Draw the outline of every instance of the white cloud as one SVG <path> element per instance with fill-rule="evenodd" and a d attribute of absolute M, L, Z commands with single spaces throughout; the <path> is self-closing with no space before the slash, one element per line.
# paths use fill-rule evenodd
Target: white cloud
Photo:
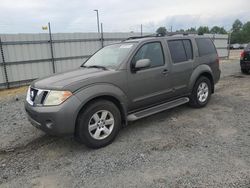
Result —
<path fill-rule="evenodd" d="M 53 32 L 96 32 L 96 14 L 92 9 L 99 9 L 100 19 L 104 24 L 104 31 L 140 31 L 140 24 L 143 24 L 144 31 L 154 32 L 158 26 L 165 26 L 169 29 L 171 25 L 174 30 L 182 28 L 197 27 L 200 25 L 206 25 L 210 26 L 217 25 L 223 26 L 229 29 L 233 21 L 237 18 L 243 21 L 248 21 L 250 17 L 249 6 L 245 6 L 250 2 L 246 0 L 189 0 L 177 0 L 173 1 L 167 0 L 139 0 L 135 1 L 129 0 L 54 0 L 1 0 L 0 7 L 0 33 L 43 32 L 40 28 L 49 21 L 52 22 L 52 26 Z"/>

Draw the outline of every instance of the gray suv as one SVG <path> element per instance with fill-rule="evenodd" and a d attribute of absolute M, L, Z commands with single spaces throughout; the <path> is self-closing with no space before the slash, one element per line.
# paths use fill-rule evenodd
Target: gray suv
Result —
<path fill-rule="evenodd" d="M 200 36 L 172 36 L 170 37 L 146 37 L 130 38 L 119 43 L 107 46 L 98 51 L 92 56 L 80 67 L 70 71 L 57 74 L 34 81 L 29 88 L 25 104 L 25 108 L 31 123 L 36 127 L 52 135 L 59 135 L 70 134 L 74 135 L 79 141 L 92 148 L 99 148 L 110 144 L 115 138 L 122 126 L 127 125 L 128 121 L 134 121 L 153 114 L 187 103 L 196 108 L 204 107 L 208 102 L 212 93 L 214 92 L 214 86 L 218 81 L 220 77 L 219 61 L 216 49 L 211 39 Z"/>

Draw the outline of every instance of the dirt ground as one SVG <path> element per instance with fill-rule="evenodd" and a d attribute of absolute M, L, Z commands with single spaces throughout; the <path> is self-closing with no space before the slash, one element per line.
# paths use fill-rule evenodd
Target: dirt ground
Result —
<path fill-rule="evenodd" d="M 130 123 L 126 128 L 122 129 L 116 140 L 109 146 L 96 150 L 91 150 L 78 143 L 71 137 L 61 138 L 48 136 L 35 128 L 27 121 L 23 107 L 26 87 L 19 90 L 12 90 L 13 94 L 9 91 L 0 91 L 0 187 L 125 187 L 250 187 L 250 75 L 244 75 L 240 73 L 239 60 L 239 51 L 233 51 L 229 60 L 221 60 L 222 78 L 216 86 L 215 92 L 206 108 L 193 109 L 185 105 Z M 8 93 L 7 97 L 3 92 Z M 17 95 L 19 100 L 15 99 Z"/>

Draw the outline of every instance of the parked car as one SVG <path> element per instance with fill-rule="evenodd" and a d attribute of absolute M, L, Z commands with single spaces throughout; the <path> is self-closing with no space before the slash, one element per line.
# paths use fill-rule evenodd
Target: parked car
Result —
<path fill-rule="evenodd" d="M 230 49 L 240 49 L 240 44 L 236 43 L 237 44 L 232 44 L 230 45 Z"/>
<path fill-rule="evenodd" d="M 216 49 L 211 39 L 199 36 L 186 36 L 176 37 L 138 37 L 130 38 L 120 43 L 104 47 L 87 60 L 82 66 L 74 70 L 57 74 L 41 79 L 34 81 L 28 89 L 25 107 L 30 122 L 36 127 L 50 134 L 55 135 L 74 134 L 77 139 L 91 148 L 99 148 L 110 144 L 116 137 L 121 127 L 127 125 L 127 121 L 134 121 L 151 115 L 183 104 L 188 103 L 193 107 L 200 108 L 206 106 L 212 93 L 214 93 L 214 86 L 218 81 L 220 77 L 219 61 Z"/>
<path fill-rule="evenodd" d="M 240 49 L 245 49 L 246 48 L 248 44 L 240 44 Z"/>
<path fill-rule="evenodd" d="M 240 60 L 241 72 L 245 74 L 248 73 L 249 73 L 250 69 L 250 43 L 245 47 L 243 52 L 241 52 Z"/>

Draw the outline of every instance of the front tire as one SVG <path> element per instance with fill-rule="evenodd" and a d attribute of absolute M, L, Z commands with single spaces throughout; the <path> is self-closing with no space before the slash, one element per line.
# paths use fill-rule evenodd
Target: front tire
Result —
<path fill-rule="evenodd" d="M 194 107 L 195 108 L 200 108 L 206 106 L 211 96 L 211 82 L 207 77 L 201 76 L 196 82 L 193 88 L 192 93 L 189 98 L 190 98 L 190 103 L 189 101 L 190 106 Z"/>
<path fill-rule="evenodd" d="M 119 110 L 116 105 L 109 101 L 103 100 L 99 100 L 89 104 L 84 111 L 80 113 L 77 121 L 76 130 L 75 134 L 77 138 L 77 140 L 86 145 L 87 147 L 95 149 L 98 148 L 103 147 L 113 142 L 119 131 L 121 126 L 121 115 Z"/>

